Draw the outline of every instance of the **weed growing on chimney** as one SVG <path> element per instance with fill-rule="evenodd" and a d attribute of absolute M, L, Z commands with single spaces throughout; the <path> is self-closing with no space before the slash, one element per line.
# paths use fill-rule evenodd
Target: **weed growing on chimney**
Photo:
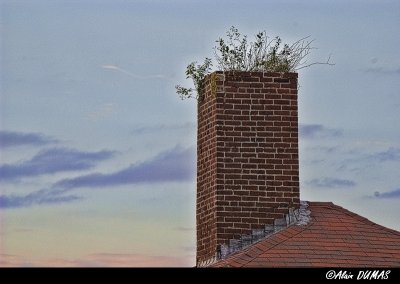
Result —
<path fill-rule="evenodd" d="M 194 83 L 196 94 L 193 94 L 194 89 L 190 88 L 185 88 L 179 85 L 175 86 L 177 92 L 182 100 L 188 98 L 194 98 L 199 99 L 199 94 L 201 94 L 201 89 L 202 91 L 204 79 L 206 75 L 210 74 L 211 71 L 212 61 L 210 58 L 206 58 L 203 64 L 199 65 L 195 62 L 190 63 L 187 67 L 186 72 L 187 79 L 191 78 Z"/>
<path fill-rule="evenodd" d="M 308 63 L 306 59 L 312 50 L 315 49 L 312 45 L 313 41 L 306 37 L 298 40 L 292 44 L 282 44 L 282 40 L 278 37 L 272 38 L 268 37 L 265 31 L 256 34 L 254 42 L 248 42 L 246 35 L 242 35 L 233 25 L 226 33 L 227 39 L 220 38 L 216 41 L 218 45 L 214 47 L 214 55 L 219 70 L 224 71 L 240 71 L 281 72 L 295 72 L 303 68 L 318 64 L 335 65 L 330 62 L 330 56 L 326 62 L 318 62 Z M 212 61 L 210 58 L 206 58 L 203 64 L 196 66 L 197 62 L 193 62 L 188 65 L 186 71 L 187 79 L 191 78 L 196 89 L 182 87 L 181 85 L 175 85 L 176 91 L 181 99 L 192 98 L 200 99 L 203 86 L 204 78 L 211 73 Z"/>

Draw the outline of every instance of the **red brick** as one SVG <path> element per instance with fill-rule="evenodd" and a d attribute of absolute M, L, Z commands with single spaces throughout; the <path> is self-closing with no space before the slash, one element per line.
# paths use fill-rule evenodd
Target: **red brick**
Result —
<path fill-rule="evenodd" d="M 206 77 L 204 99 L 198 103 L 198 142 L 197 189 L 197 240 L 199 245 L 197 249 L 197 261 L 203 261 L 215 256 L 217 244 L 227 243 L 254 228 L 260 228 L 278 218 L 283 218 L 290 203 L 299 204 L 297 98 L 297 74 L 252 72 L 218 72 L 217 84 L 223 91 L 211 94 L 210 77 Z M 285 208 L 277 208 L 286 203 Z"/>

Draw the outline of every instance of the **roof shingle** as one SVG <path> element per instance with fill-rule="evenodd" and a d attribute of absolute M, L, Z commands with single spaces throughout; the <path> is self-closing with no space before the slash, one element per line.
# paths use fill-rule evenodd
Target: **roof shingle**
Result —
<path fill-rule="evenodd" d="M 230 255 L 211 266 L 215 267 L 368 267 L 400 267 L 400 232 L 375 224 L 367 219 L 345 209 L 330 202 L 309 202 L 309 208 L 311 212 L 311 221 L 305 226 L 293 225 L 253 244 L 245 249 Z"/>

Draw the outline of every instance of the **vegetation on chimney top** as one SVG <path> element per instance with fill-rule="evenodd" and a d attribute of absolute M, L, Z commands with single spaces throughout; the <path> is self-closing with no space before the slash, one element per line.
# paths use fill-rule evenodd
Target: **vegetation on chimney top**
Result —
<path fill-rule="evenodd" d="M 226 33 L 227 39 L 219 38 L 217 44 L 214 48 L 214 57 L 217 63 L 218 70 L 225 71 L 250 71 L 273 72 L 293 72 L 317 64 L 335 65 L 330 62 L 330 57 L 324 62 L 318 62 L 308 63 L 306 58 L 314 47 L 312 47 L 313 40 L 309 40 L 309 37 L 302 38 L 291 44 L 282 44 L 280 37 L 271 38 L 267 36 L 265 31 L 256 34 L 254 42 L 248 41 L 246 35 L 242 35 L 233 25 Z M 185 73 L 187 79 L 191 78 L 194 84 L 194 88 L 187 88 L 180 85 L 175 86 L 177 94 L 183 99 L 192 98 L 201 99 L 201 93 L 203 89 L 204 78 L 212 72 L 212 59 L 205 57 L 204 64 L 198 64 L 194 61 L 188 65 Z"/>

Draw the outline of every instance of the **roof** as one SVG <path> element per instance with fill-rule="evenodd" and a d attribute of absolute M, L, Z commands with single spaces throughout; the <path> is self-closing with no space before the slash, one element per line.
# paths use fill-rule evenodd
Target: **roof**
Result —
<path fill-rule="evenodd" d="M 382 226 L 330 202 L 309 202 L 309 207 L 311 220 L 305 225 L 292 225 L 251 245 L 240 251 L 232 254 L 212 265 L 214 267 L 368 267 L 400 267 L 400 232 Z"/>

